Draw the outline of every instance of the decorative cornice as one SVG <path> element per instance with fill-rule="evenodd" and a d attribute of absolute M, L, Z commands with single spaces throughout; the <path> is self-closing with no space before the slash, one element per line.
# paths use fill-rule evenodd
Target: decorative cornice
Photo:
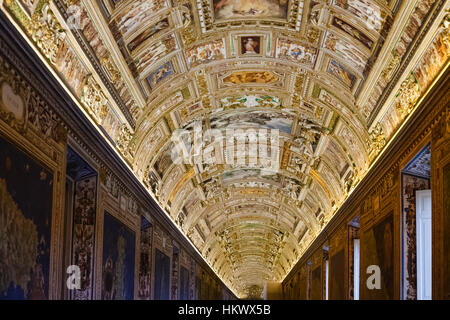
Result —
<path fill-rule="evenodd" d="M 436 2 L 432 10 L 432 14 L 429 15 L 425 24 L 423 24 L 417 34 L 416 38 L 410 44 L 407 49 L 407 53 L 404 55 L 400 66 L 395 73 L 391 78 L 389 83 L 384 90 L 375 107 L 372 111 L 370 116 L 367 122 L 369 128 L 373 123 L 400 79 L 410 64 L 410 63 L 417 51 L 428 31 L 433 24 L 437 16 L 446 2 L 446 0 L 441 0 Z"/>

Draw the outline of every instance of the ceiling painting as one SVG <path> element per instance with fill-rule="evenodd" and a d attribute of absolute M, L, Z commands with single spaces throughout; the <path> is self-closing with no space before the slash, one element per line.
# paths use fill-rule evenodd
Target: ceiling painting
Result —
<path fill-rule="evenodd" d="M 417 102 L 448 64 L 450 52 L 449 27 L 450 2 L 443 0 L 130 0 L 111 1 L 45 0 L 35 1 L 3 0 L 0 7 L 11 19 L 15 19 L 61 80 L 131 168 L 138 179 L 167 214 L 180 228 L 223 280 L 240 297 L 245 297 L 251 288 L 263 288 L 265 281 L 281 281 L 366 174 L 370 166 L 414 108 Z M 70 14 L 74 8 L 79 8 L 79 16 Z M 226 131 L 239 134 L 230 137 Z"/>

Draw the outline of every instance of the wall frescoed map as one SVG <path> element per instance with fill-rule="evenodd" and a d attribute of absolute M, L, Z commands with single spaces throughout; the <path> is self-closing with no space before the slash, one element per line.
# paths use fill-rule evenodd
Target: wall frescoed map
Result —
<path fill-rule="evenodd" d="M 52 214 L 53 174 L 49 171 L 4 140 L 0 139 L 0 260 L 0 299 L 29 300 L 46 300 L 49 296 L 50 246 Z"/>

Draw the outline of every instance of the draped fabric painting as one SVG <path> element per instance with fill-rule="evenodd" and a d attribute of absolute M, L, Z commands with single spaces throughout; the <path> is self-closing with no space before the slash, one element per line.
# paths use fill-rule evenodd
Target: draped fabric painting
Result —
<path fill-rule="evenodd" d="M 105 211 L 104 221 L 103 256 L 103 273 L 102 300 L 132 300 L 134 297 L 134 282 L 135 260 L 135 234 L 127 227 Z"/>
<path fill-rule="evenodd" d="M 0 300 L 12 299 L 17 300 L 46 300 L 49 296 L 50 244 L 52 216 L 53 178 L 52 173 L 7 142 L 0 138 L 0 274 Z"/>

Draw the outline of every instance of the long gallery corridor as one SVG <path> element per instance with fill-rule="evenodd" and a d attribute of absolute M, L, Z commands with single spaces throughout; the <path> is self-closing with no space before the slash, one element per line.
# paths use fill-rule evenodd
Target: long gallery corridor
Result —
<path fill-rule="evenodd" d="M 0 300 L 450 300 L 450 0 L 0 0 Z"/>

